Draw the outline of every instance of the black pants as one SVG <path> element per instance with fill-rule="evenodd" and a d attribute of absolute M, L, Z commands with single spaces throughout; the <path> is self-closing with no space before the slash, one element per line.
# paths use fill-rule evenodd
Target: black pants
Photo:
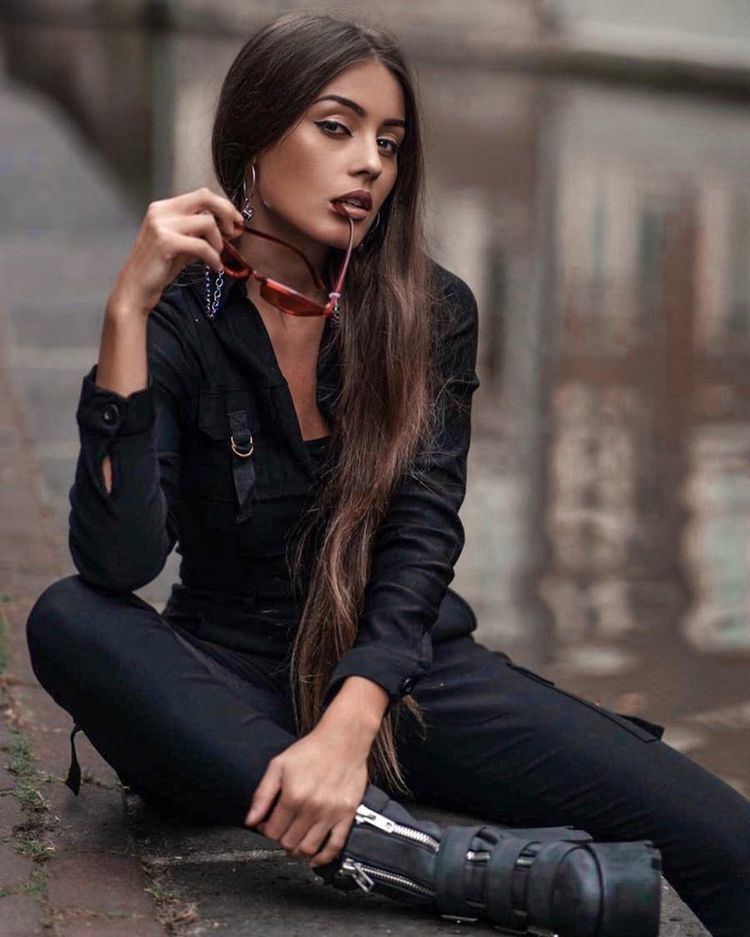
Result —
<path fill-rule="evenodd" d="M 661 850 L 665 877 L 715 937 L 738 937 L 750 933 L 750 803 L 733 788 L 666 743 L 647 727 L 570 693 L 477 642 L 471 635 L 435 643 L 433 668 L 414 688 L 428 725 L 426 739 L 401 719 L 399 753 L 414 799 L 480 815 L 481 820 L 517 826 L 577 825 L 601 841 L 650 840 Z M 236 666 L 216 659 L 209 646 L 164 617 L 137 596 L 105 594 L 73 575 L 51 584 L 37 600 L 28 617 L 27 631 L 33 669 L 44 689 L 69 712 L 101 755 L 137 793 L 216 823 L 240 826 L 269 760 L 297 739 L 283 672 L 269 662 L 236 655 Z"/>

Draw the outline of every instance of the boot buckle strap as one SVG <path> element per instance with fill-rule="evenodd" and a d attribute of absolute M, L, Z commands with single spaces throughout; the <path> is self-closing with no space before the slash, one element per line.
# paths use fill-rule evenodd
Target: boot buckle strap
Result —
<path fill-rule="evenodd" d="M 441 838 L 435 864 L 435 888 L 437 909 L 441 916 L 454 920 L 477 921 L 478 917 L 468 898 L 467 892 L 468 864 L 468 854 L 472 848 L 472 844 L 481 827 L 464 827 L 452 826 L 447 828 Z"/>
<path fill-rule="evenodd" d="M 492 922 L 512 932 L 527 934 L 527 927 L 514 928 L 514 924 L 526 923 L 520 920 L 523 916 L 513 900 L 514 896 L 514 885 L 518 872 L 521 855 L 526 847 L 528 840 L 518 838 L 510 831 L 503 834 L 501 839 L 492 848 L 491 854 L 485 868 L 485 890 L 484 899 L 486 912 Z"/>

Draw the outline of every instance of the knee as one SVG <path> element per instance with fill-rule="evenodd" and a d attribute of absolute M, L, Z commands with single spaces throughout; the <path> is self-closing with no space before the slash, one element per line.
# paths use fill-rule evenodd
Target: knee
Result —
<path fill-rule="evenodd" d="M 32 661 L 41 654 L 49 654 L 56 645 L 63 644 L 69 646 L 74 629 L 82 627 L 88 618 L 87 609 L 94 592 L 79 575 L 72 575 L 51 583 L 37 598 L 29 613 L 26 624 L 27 641 Z"/>

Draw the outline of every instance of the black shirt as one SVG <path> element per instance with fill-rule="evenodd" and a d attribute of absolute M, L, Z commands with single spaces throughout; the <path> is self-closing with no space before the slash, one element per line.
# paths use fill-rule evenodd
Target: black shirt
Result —
<path fill-rule="evenodd" d="M 291 395 L 260 313 L 246 294 L 244 282 L 226 278 L 216 318 L 208 318 L 202 284 L 169 285 L 147 320 L 148 386 L 125 397 L 96 385 L 96 364 L 84 377 L 76 417 L 82 443 L 70 496 L 70 552 L 80 576 L 99 587 L 119 594 L 143 587 L 158 575 L 174 545 L 181 556 L 179 583 L 174 583 L 163 617 L 197 637 L 234 651 L 281 658 L 289 648 L 299 622 L 300 600 L 292 591 L 284 552 L 295 524 L 311 500 L 322 472 L 335 470 L 327 451 L 329 438 L 303 441 Z M 458 512 L 465 495 L 472 395 L 479 385 L 476 370 L 478 316 L 475 298 L 464 281 L 432 261 L 453 323 L 441 342 L 441 369 L 452 378 L 437 448 L 420 456 L 398 485 L 375 537 L 371 570 L 355 643 L 341 658 L 326 689 L 326 705 L 347 676 L 361 674 L 385 688 L 391 704 L 407 693 L 430 668 L 433 641 L 473 631 L 478 622 L 468 603 L 448 587 L 465 540 Z M 340 384 L 337 325 L 326 319 L 317 362 L 316 402 L 328 425 L 335 426 L 337 395 Z M 112 463 L 112 491 L 107 494 L 100 463 L 108 452 Z"/>

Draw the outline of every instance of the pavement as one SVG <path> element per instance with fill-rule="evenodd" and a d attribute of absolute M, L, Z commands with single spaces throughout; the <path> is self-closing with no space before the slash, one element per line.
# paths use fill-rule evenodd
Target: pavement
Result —
<path fill-rule="evenodd" d="M 139 222 L 123 203 L 105 166 L 87 149 L 56 104 L 5 79 L 0 85 L 0 201 L 4 208 L 0 260 L 0 937 L 30 937 L 34 935 L 118 937 L 220 933 L 232 937 L 244 934 L 436 934 L 498 931 L 485 924 L 460 925 L 380 896 L 344 893 L 325 887 L 313 872 L 262 837 L 241 829 L 190 825 L 158 815 L 123 785 L 81 732 L 75 738 L 83 775 L 79 798 L 63 783 L 69 766 L 71 717 L 37 684 L 28 657 L 24 625 L 33 602 L 49 583 L 73 571 L 66 543 L 67 496 L 78 446 L 74 412 L 83 374 L 96 359 L 103 305 Z M 706 932 L 663 880 L 663 937 L 697 937 Z M 176 571 L 174 555 L 161 576 L 138 594 L 159 609 Z M 472 823 L 483 818 L 447 813 L 417 804 L 404 803 L 414 814 L 445 823 Z"/>

